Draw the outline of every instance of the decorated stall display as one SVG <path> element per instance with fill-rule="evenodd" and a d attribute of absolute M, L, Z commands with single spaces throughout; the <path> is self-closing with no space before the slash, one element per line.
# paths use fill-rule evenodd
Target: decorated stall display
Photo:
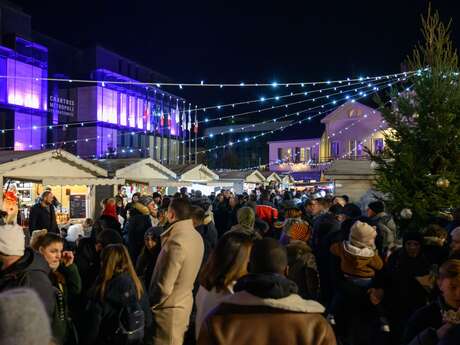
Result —
<path fill-rule="evenodd" d="M 7 215 L 4 219 L 5 224 L 13 224 L 17 222 L 18 207 L 17 196 L 15 192 L 15 189 L 11 189 L 6 191 L 3 193 L 3 199 L 2 210 L 7 213 Z"/>

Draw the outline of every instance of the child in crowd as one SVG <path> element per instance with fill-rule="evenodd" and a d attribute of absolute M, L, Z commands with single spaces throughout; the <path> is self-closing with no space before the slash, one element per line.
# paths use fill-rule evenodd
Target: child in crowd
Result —
<path fill-rule="evenodd" d="M 381 270 L 383 266 L 383 262 L 377 252 L 375 245 L 375 239 L 377 235 L 376 229 L 368 224 L 357 220 L 351 227 L 349 239 L 341 242 L 334 243 L 330 248 L 331 253 L 340 258 L 340 268 L 344 278 L 343 282 L 339 287 L 331 304 L 328 319 L 332 324 L 335 324 L 335 315 L 343 304 L 347 296 L 343 296 L 348 292 L 359 289 L 364 290 L 363 297 L 367 296 L 367 291 L 370 287 L 373 278 L 377 271 Z M 377 307 L 383 331 L 389 332 L 388 322 L 381 312 L 380 307 Z"/>

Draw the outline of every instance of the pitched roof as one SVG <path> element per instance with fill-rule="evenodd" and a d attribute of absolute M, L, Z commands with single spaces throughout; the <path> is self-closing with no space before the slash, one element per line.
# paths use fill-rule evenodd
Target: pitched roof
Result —
<path fill-rule="evenodd" d="M 166 167 L 174 172 L 178 176 L 180 176 L 193 169 L 200 165 L 201 164 L 189 164 L 181 165 L 175 164 L 177 165 L 166 165 Z"/>
<path fill-rule="evenodd" d="M 106 159 L 94 160 L 90 160 L 90 162 L 112 173 L 117 171 L 118 170 L 126 167 L 139 161 L 141 159 L 137 158 L 124 158 L 120 159 Z"/>
<path fill-rule="evenodd" d="M 44 151 L 38 150 L 32 150 L 28 151 L 0 151 L 0 164 L 1 164 L 25 158 L 32 156 L 36 154 L 42 153 L 51 150 L 42 150 Z"/>
<path fill-rule="evenodd" d="M 220 179 L 246 179 L 249 175 L 253 174 L 253 173 L 258 170 L 245 170 L 241 171 L 237 170 L 226 170 L 222 171 L 216 171 L 217 175 L 219 175 Z"/>

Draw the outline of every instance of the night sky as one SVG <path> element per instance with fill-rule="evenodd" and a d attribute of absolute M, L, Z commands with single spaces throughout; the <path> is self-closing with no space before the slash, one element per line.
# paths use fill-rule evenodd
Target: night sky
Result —
<path fill-rule="evenodd" d="M 79 47 L 98 43 L 170 77 L 177 82 L 198 82 L 202 80 L 219 83 L 260 82 L 284 82 L 338 79 L 355 76 L 395 73 L 400 71 L 400 64 L 411 51 L 415 43 L 420 40 L 420 14 L 426 13 L 428 1 L 422 0 L 348 1 L 243 1 L 214 1 L 210 2 L 194 1 L 84 1 L 45 1 L 17 0 L 12 2 L 22 6 L 25 12 L 32 15 L 33 29 Z M 234 91 L 201 89 L 192 92 L 184 90 L 182 94 L 198 105 L 208 105 L 253 98 L 257 96 L 270 96 L 277 90 L 244 90 Z M 456 1 L 434 0 L 433 7 L 439 9 L 442 18 L 447 19 L 452 15 L 454 44 L 460 47 L 460 12 L 456 7 Z"/>

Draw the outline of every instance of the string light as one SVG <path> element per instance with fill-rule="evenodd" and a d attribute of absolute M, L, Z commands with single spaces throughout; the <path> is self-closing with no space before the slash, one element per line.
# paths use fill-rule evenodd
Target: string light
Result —
<path fill-rule="evenodd" d="M 291 157 L 285 159 L 279 160 L 265 164 L 249 167 L 241 169 L 233 169 L 231 170 L 240 171 L 251 170 L 265 167 L 275 165 L 286 163 L 290 161 Z M 309 163 L 310 166 L 327 165 L 331 164 L 333 161 L 343 159 L 352 154 L 358 147 L 356 144 L 356 147 L 340 157 L 326 162 L 311 164 Z M 350 127 L 352 127 L 363 120 L 360 118 L 354 121 L 349 126 L 332 133 L 326 138 L 330 139 L 332 137 L 336 137 L 336 135 L 340 135 L 344 132 L 348 131 Z M 384 120 L 382 120 L 377 127 L 371 130 L 371 133 L 367 134 L 372 136 L 375 133 L 380 129 L 385 130 L 382 125 L 387 122 Z M 387 104 L 391 103 L 391 99 L 377 108 L 371 111 L 371 115 L 375 114 Z M 321 143 L 317 142 L 311 148 L 317 147 Z M 301 153 L 299 152 L 294 153 L 294 159 Z M 410 91 L 410 89 L 414 86 L 412 85 L 408 87 L 407 86 L 406 91 Z M 363 114 L 363 118 L 368 118 L 368 113 Z M 363 138 L 363 142 L 367 142 L 367 138 Z"/>
<path fill-rule="evenodd" d="M 313 107 L 308 108 L 299 112 L 295 112 L 281 116 L 271 119 L 258 122 L 254 124 L 242 125 L 242 127 L 238 130 L 243 131 L 249 127 L 253 127 L 257 125 L 261 125 L 272 122 L 275 122 L 280 119 L 283 119 L 294 116 L 298 116 L 301 114 L 299 113 L 304 113 L 312 110 L 321 108 L 324 109 L 324 104 L 323 105 L 320 105 Z M 223 135 L 234 132 L 234 128 L 230 128 L 230 129 L 226 131 L 222 131 L 218 134 Z M 202 136 L 195 139 L 199 140 L 203 140 L 209 136 Z M 334 100 L 325 104 L 336 104 L 337 100 Z M 367 94 L 363 95 L 361 95 L 361 99 L 367 97 Z M 299 102 L 295 102 L 297 103 L 301 102 L 300 100 Z M 311 118 L 308 119 L 311 120 Z"/>
<path fill-rule="evenodd" d="M 270 107 L 258 110 L 244 112 L 212 119 L 208 119 L 208 121 L 198 121 L 198 124 L 204 122 L 210 122 L 222 120 L 232 117 L 232 118 L 264 111 L 272 109 L 276 109 L 280 107 L 293 105 L 303 103 L 309 101 L 309 99 Z M 195 104 L 196 111 L 204 111 L 214 109 L 220 109 L 231 106 L 233 108 L 240 105 L 247 105 L 259 102 L 264 102 L 259 98 L 256 99 L 243 101 L 220 105 L 208 106 L 198 108 Z M 71 126 L 77 126 L 78 122 L 82 126 L 100 123 L 104 123 L 104 121 L 96 120 L 92 120 L 90 121 L 79 121 L 74 123 L 50 125 L 36 126 L 36 129 L 47 128 L 51 130 Z M 264 98 L 264 101 L 277 100 L 298 96 L 304 94 L 303 92 L 295 93 L 291 93 L 284 95 L 266 98 Z M 325 91 L 336 89 L 330 87 L 322 89 L 311 90 L 310 93 Z M 173 115 L 173 112 L 162 112 L 163 116 L 165 117 Z M 31 130 L 30 126 L 16 129 Z M 6 131 L 10 131 L 17 130 L 14 128 L 3 129 Z M 169 127 L 161 127 L 164 129 L 169 129 Z M 346 85 L 342 86 L 342 88 L 349 87 Z M 353 85 L 364 84 L 362 83 L 357 83 Z"/>
<path fill-rule="evenodd" d="M 285 127 L 260 133 L 260 134 L 255 135 L 251 138 L 254 140 L 259 137 L 261 137 L 265 135 L 274 133 L 276 131 L 281 131 L 286 129 L 286 128 L 294 126 L 302 123 L 311 119 L 312 118 L 319 116 L 326 113 L 326 112 L 319 111 L 318 114 L 311 116 L 308 117 L 298 121 L 294 121 L 290 124 L 286 125 Z M 231 146 L 232 146 L 236 143 L 232 142 L 227 143 L 229 144 L 217 145 L 212 148 L 199 151 L 193 154 L 197 154 L 209 152 L 213 151 L 217 149 L 224 148 Z M 183 156 L 178 156 L 178 158 L 186 157 L 188 155 L 181 155 Z M 361 97 L 357 97 L 357 99 L 365 98 L 362 95 Z M 345 105 L 343 104 L 340 106 L 342 107 Z M 330 108 L 327 112 L 329 113 Z"/>
<path fill-rule="evenodd" d="M 60 78 L 40 77 L 14 76 L 0 76 L 0 78 L 11 79 L 25 79 L 27 80 L 32 79 L 44 81 L 88 83 L 92 83 L 92 84 L 104 82 L 107 86 L 108 84 L 119 85 L 131 85 L 154 86 L 158 87 L 171 86 L 193 87 L 197 86 L 214 87 L 266 87 L 287 86 L 285 87 L 293 86 L 331 84 L 339 84 L 345 82 L 365 81 L 377 78 L 383 78 L 392 76 L 397 77 L 402 75 L 406 75 L 410 73 L 416 73 L 420 75 L 423 71 L 427 71 L 430 69 L 427 68 L 414 71 L 379 76 L 367 77 L 350 78 L 334 80 L 303 82 L 295 82 L 281 83 L 277 82 L 265 83 L 246 83 L 242 82 L 238 83 L 205 83 L 203 79 L 198 83 L 187 83 L 157 82 L 143 82 L 131 80 L 129 81 L 120 81 L 81 79 L 68 79 Z"/>
<path fill-rule="evenodd" d="M 300 124 L 307 120 L 311 120 L 313 118 L 321 115 L 325 113 L 320 111 L 318 114 L 311 116 L 297 122 L 295 122 L 277 130 L 283 130 L 296 124 Z M 100 139 L 100 135 L 90 138 L 83 138 L 72 141 L 75 145 L 79 142 L 86 142 L 94 140 Z M 69 142 L 67 141 L 59 141 L 51 143 L 42 144 L 42 148 L 50 145 L 54 147 L 61 144 L 66 146 Z M 269 131 L 267 132 L 262 132 L 261 134 L 252 136 L 252 140 L 254 140 L 259 137 L 263 136 L 269 133 L 273 133 L 275 131 Z M 108 133 L 107 137 L 116 138 L 126 134 L 122 132 L 112 136 Z M 137 131 L 131 131 L 131 135 L 140 134 L 146 133 L 142 130 Z M 197 152 L 197 154 L 214 150 L 214 149 L 210 149 L 206 150 Z M 294 114 L 299 115 L 303 112 L 310 111 L 305 109 L 305 111 L 295 112 Z M 15 147 L 4 147 L 0 150 L 13 149 Z M 221 146 L 216 146 L 215 150 L 216 149 L 226 147 L 227 145 L 223 145 Z M 257 124 L 248 124 L 247 126 L 255 127 Z M 188 157 L 188 153 L 187 155 L 178 156 L 178 158 L 183 157 Z M 236 143 L 231 142 L 228 145 L 232 146 Z M 266 120 L 265 123 L 270 122 L 270 120 Z M 288 116 L 293 115 L 291 114 L 287 114 Z M 248 141 L 251 140 L 251 138 L 248 138 Z"/>

